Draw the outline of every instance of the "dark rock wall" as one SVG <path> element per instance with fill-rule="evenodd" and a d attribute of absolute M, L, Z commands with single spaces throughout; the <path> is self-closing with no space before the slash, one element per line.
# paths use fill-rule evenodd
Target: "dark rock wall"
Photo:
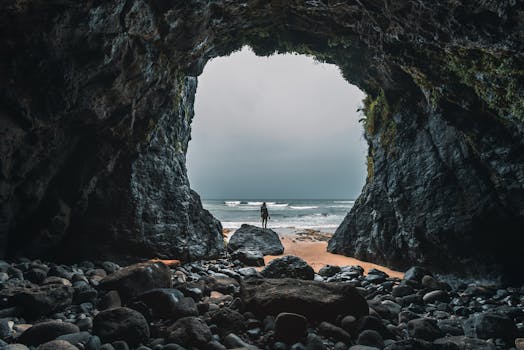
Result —
<path fill-rule="evenodd" d="M 401 268 L 418 262 L 446 270 L 493 271 L 523 261 L 521 231 L 524 214 L 523 122 L 524 118 L 522 1 L 299 1 L 199 1 L 127 0 L 74 2 L 67 0 L 25 2 L 10 0 L 0 4 L 0 35 L 5 44 L 2 48 L 0 106 L 0 148 L 2 153 L 0 234 L 10 253 L 56 254 L 109 255 L 196 257 L 215 255 L 222 249 L 219 224 L 202 208 L 196 194 L 190 190 L 184 165 L 196 80 L 208 60 L 249 44 L 261 56 L 275 51 L 307 54 L 339 66 L 346 79 L 369 93 L 364 107 L 366 136 L 369 144 L 368 179 L 360 198 L 329 244 L 329 249 Z"/>

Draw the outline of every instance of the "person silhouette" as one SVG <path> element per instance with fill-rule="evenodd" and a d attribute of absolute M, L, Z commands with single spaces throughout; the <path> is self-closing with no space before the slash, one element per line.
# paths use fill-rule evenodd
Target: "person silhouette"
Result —
<path fill-rule="evenodd" d="M 266 202 L 263 202 L 263 203 L 260 210 L 261 211 L 262 225 L 263 228 L 267 228 L 267 220 L 270 219 L 267 207 Z"/>

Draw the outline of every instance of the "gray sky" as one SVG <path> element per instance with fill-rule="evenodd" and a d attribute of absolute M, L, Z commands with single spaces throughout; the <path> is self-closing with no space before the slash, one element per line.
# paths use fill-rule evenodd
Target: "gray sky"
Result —
<path fill-rule="evenodd" d="M 286 54 L 267 57 L 256 57 L 248 47 L 227 57 L 216 58 L 208 63 L 199 79 L 195 105 L 195 117 L 192 124 L 192 139 L 189 144 L 187 163 L 191 186 L 204 198 L 246 199 L 357 198 L 365 181 L 365 163 L 366 147 L 362 126 L 357 122 L 361 115 L 356 110 L 362 104 L 363 92 L 345 81 L 336 66 L 319 63 L 306 56 Z"/>

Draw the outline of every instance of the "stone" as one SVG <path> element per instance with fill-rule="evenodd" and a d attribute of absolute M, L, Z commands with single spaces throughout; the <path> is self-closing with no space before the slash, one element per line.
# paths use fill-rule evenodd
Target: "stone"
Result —
<path fill-rule="evenodd" d="M 14 343 L 16 344 L 9 344 L 2 349 L 4 350 L 28 350 L 30 349 L 26 346 L 22 344 Z"/>
<path fill-rule="evenodd" d="M 202 347 L 212 340 L 212 334 L 207 324 L 197 317 L 185 317 L 179 319 L 167 329 L 168 335 L 166 339 L 169 341 L 179 344 L 197 347 Z"/>
<path fill-rule="evenodd" d="M 354 345 L 350 347 L 349 350 L 380 350 L 379 348 L 363 345 Z"/>
<path fill-rule="evenodd" d="M 445 334 L 438 328 L 437 321 L 433 319 L 423 318 L 419 318 L 408 321 L 407 326 L 408 333 L 410 337 L 417 338 L 429 341 L 432 341 L 441 337 Z"/>
<path fill-rule="evenodd" d="M 141 343 L 146 343 L 150 336 L 149 325 L 143 315 L 136 311 L 125 307 L 110 309 L 102 311 L 96 315 L 93 321 L 93 334 L 98 335 L 103 342 L 111 342 L 119 340 L 123 340 L 133 346 L 137 345 Z"/>
<path fill-rule="evenodd" d="M 435 340 L 434 343 L 438 345 L 456 345 L 460 350 L 464 349 L 469 350 L 469 349 L 480 350 L 497 350 L 496 346 L 492 343 L 483 340 L 471 338 L 464 336 L 452 336 L 450 337 L 441 338 Z"/>
<path fill-rule="evenodd" d="M 404 275 L 403 279 L 408 281 L 412 281 L 420 283 L 422 282 L 423 277 L 427 275 L 431 275 L 431 273 L 426 268 L 419 266 L 414 266 L 410 268 L 404 273 Z"/>
<path fill-rule="evenodd" d="M 157 288 L 172 288 L 171 272 L 168 267 L 162 262 L 146 262 L 125 267 L 107 276 L 100 281 L 99 288 L 107 290 L 117 290 L 121 298 L 125 300 L 129 300 L 149 290 Z"/>
<path fill-rule="evenodd" d="M 327 265 L 323 267 L 318 271 L 318 273 L 319 275 L 325 277 L 331 277 L 335 275 L 340 272 L 341 272 L 341 268 L 339 266 L 331 265 Z"/>
<path fill-rule="evenodd" d="M 232 259 L 238 260 L 245 265 L 250 266 L 263 266 L 265 265 L 263 253 L 259 250 L 242 248 L 234 251 L 231 255 Z"/>
<path fill-rule="evenodd" d="M 47 276 L 47 272 L 44 270 L 40 268 L 33 268 L 24 273 L 24 278 L 36 284 L 42 284 L 44 280 L 45 280 Z"/>
<path fill-rule="evenodd" d="M 13 306 L 22 307 L 24 316 L 28 318 L 32 319 L 55 312 L 58 312 L 63 310 L 72 303 L 74 289 L 68 286 L 57 284 L 49 284 L 40 286 L 32 285 L 21 287 L 8 288 L 0 291 L 0 295 L 8 298 L 8 303 Z"/>
<path fill-rule="evenodd" d="M 92 337 L 90 333 L 86 331 L 82 331 L 82 332 L 73 333 L 62 335 L 56 338 L 58 340 L 62 340 L 66 341 L 75 346 L 85 348 L 91 337 Z"/>
<path fill-rule="evenodd" d="M 334 325 L 328 322 L 325 321 L 320 323 L 319 328 L 319 333 L 326 337 L 332 338 L 338 341 L 341 341 L 347 344 L 350 342 L 351 338 L 350 334 L 341 328 Z"/>
<path fill-rule="evenodd" d="M 75 325 L 67 322 L 57 321 L 49 321 L 36 324 L 24 331 L 17 340 L 21 343 L 27 345 L 31 345 L 35 346 L 53 340 L 62 335 L 68 334 L 75 333 L 79 332 L 79 328 Z"/>
<path fill-rule="evenodd" d="M 304 260 L 298 257 L 289 255 L 283 257 L 272 260 L 260 273 L 266 278 L 297 278 L 305 280 L 313 280 L 315 274 L 313 268 L 307 264 Z"/>
<path fill-rule="evenodd" d="M 381 319 L 374 316 L 364 316 L 358 320 L 356 329 L 356 333 L 359 334 L 365 330 L 374 330 L 378 332 L 384 339 L 395 339 L 395 335 L 385 326 Z"/>
<path fill-rule="evenodd" d="M 277 315 L 274 328 L 275 334 L 275 339 L 283 341 L 289 344 L 293 344 L 302 340 L 306 337 L 307 325 L 307 320 L 304 316 L 294 313 L 288 313 L 284 312 Z"/>
<path fill-rule="evenodd" d="M 448 293 L 446 291 L 442 290 L 435 290 L 425 294 L 423 297 L 423 301 L 426 303 L 433 303 L 438 301 L 443 302 L 448 302 L 450 298 Z"/>
<path fill-rule="evenodd" d="M 487 313 L 474 314 L 467 319 L 464 323 L 465 336 L 483 339 L 499 338 L 504 340 L 512 344 L 517 336 L 517 327 L 512 319 L 505 315 L 487 312 Z"/>
<path fill-rule="evenodd" d="M 284 248 L 277 233 L 270 229 L 266 229 L 246 224 L 243 224 L 240 228 L 235 231 L 229 240 L 227 248 L 231 252 L 243 249 L 255 251 L 260 251 L 264 255 L 278 255 L 283 254 Z"/>
<path fill-rule="evenodd" d="M 339 315 L 352 315 L 358 318 L 368 314 L 369 310 L 367 302 L 354 287 L 344 283 L 331 283 L 283 278 L 285 279 L 252 279 L 242 281 L 241 298 L 245 309 L 259 315 L 277 315 L 282 312 L 289 312 L 303 315 L 309 320 L 333 320 Z"/>
<path fill-rule="evenodd" d="M 380 349 L 384 348 L 384 341 L 381 335 L 377 331 L 373 330 L 364 330 L 358 335 L 357 344 L 360 345 L 364 345 L 374 347 Z"/>
<path fill-rule="evenodd" d="M 230 333 L 238 333 L 244 331 L 246 327 L 246 321 L 243 315 L 236 311 L 229 308 L 221 308 L 214 311 L 209 312 L 209 319 L 211 323 L 216 325 L 220 334 L 224 336 Z"/>
<path fill-rule="evenodd" d="M 347 315 L 349 316 L 345 316 L 341 321 L 341 327 L 350 334 L 355 334 L 356 329 L 357 325 L 357 318 L 351 315 Z"/>
<path fill-rule="evenodd" d="M 78 348 L 67 341 L 61 340 L 54 340 L 43 344 L 38 347 L 37 350 L 78 350 Z"/>
<path fill-rule="evenodd" d="M 240 286 L 239 282 L 235 279 L 230 277 L 222 276 L 208 276 L 201 278 L 202 283 L 203 282 L 208 293 L 211 291 L 216 291 L 225 294 L 236 294 L 240 291 Z"/>
<path fill-rule="evenodd" d="M 180 301 L 184 298 L 183 293 L 177 289 L 171 288 L 156 288 L 148 291 L 136 297 L 136 300 L 144 303 L 151 310 L 153 317 L 164 318 L 178 318 L 184 316 L 191 316 L 189 315 L 184 315 L 179 308 Z M 193 306 L 196 308 L 193 300 Z"/>
<path fill-rule="evenodd" d="M 257 348 L 253 346 L 252 346 L 244 341 L 237 335 L 233 333 L 230 333 L 225 337 L 223 342 L 225 346 L 229 349 L 246 350 L 256 350 Z"/>
<path fill-rule="evenodd" d="M 407 285 L 399 285 L 392 288 L 392 296 L 395 297 L 402 297 L 413 294 L 414 293 L 413 288 Z"/>
<path fill-rule="evenodd" d="M 121 299 L 119 294 L 118 291 L 114 290 L 108 292 L 101 297 L 97 305 L 98 309 L 103 310 L 121 307 L 122 305 Z"/>

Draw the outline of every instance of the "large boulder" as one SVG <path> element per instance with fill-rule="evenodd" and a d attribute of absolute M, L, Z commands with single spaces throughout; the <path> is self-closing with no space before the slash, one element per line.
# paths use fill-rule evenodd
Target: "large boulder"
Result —
<path fill-rule="evenodd" d="M 228 244 L 228 250 L 231 252 L 241 249 L 256 251 L 260 251 L 264 255 L 278 255 L 283 254 L 284 248 L 277 233 L 270 229 L 266 229 L 247 224 L 243 224 L 231 237 Z"/>
<path fill-rule="evenodd" d="M 93 321 L 93 333 L 98 336 L 104 342 L 110 342 L 122 340 L 133 346 L 138 344 L 147 342 L 150 336 L 150 332 L 148 323 L 142 314 L 132 309 L 122 307 L 103 311 L 97 314 Z"/>
<path fill-rule="evenodd" d="M 70 286 L 56 283 L 39 286 L 31 284 L 23 286 L 7 288 L 0 292 L 0 296 L 8 298 L 9 305 L 23 308 L 23 315 L 28 318 L 37 318 L 54 312 L 58 312 L 63 310 L 72 303 L 74 289 Z"/>
<path fill-rule="evenodd" d="M 103 278 L 100 282 L 99 287 L 106 290 L 117 290 L 124 301 L 128 300 L 137 296 L 149 290 L 157 288 L 172 288 L 171 272 L 167 265 L 161 262 L 145 262 L 128 266 L 113 273 Z"/>
<path fill-rule="evenodd" d="M 251 311 L 258 315 L 277 315 L 283 312 L 296 313 L 304 316 L 311 320 L 333 320 L 339 315 L 352 315 L 358 318 L 369 314 L 369 308 L 366 301 L 355 288 L 346 283 L 329 283 L 288 278 L 278 279 L 253 279 L 244 280 L 241 285 L 241 299 L 246 310 Z"/>
<path fill-rule="evenodd" d="M 498 338 L 503 339 L 508 342 L 513 343 L 518 334 L 518 331 L 514 321 L 508 316 L 501 314 L 487 312 L 470 316 L 470 318 L 464 322 L 463 328 L 464 326 L 465 335 L 469 337 L 483 339 Z"/>
<path fill-rule="evenodd" d="M 315 274 L 313 269 L 307 262 L 302 259 L 298 257 L 289 255 L 279 258 L 272 260 L 261 272 L 262 275 L 267 278 L 295 278 L 307 280 L 313 280 Z"/>

